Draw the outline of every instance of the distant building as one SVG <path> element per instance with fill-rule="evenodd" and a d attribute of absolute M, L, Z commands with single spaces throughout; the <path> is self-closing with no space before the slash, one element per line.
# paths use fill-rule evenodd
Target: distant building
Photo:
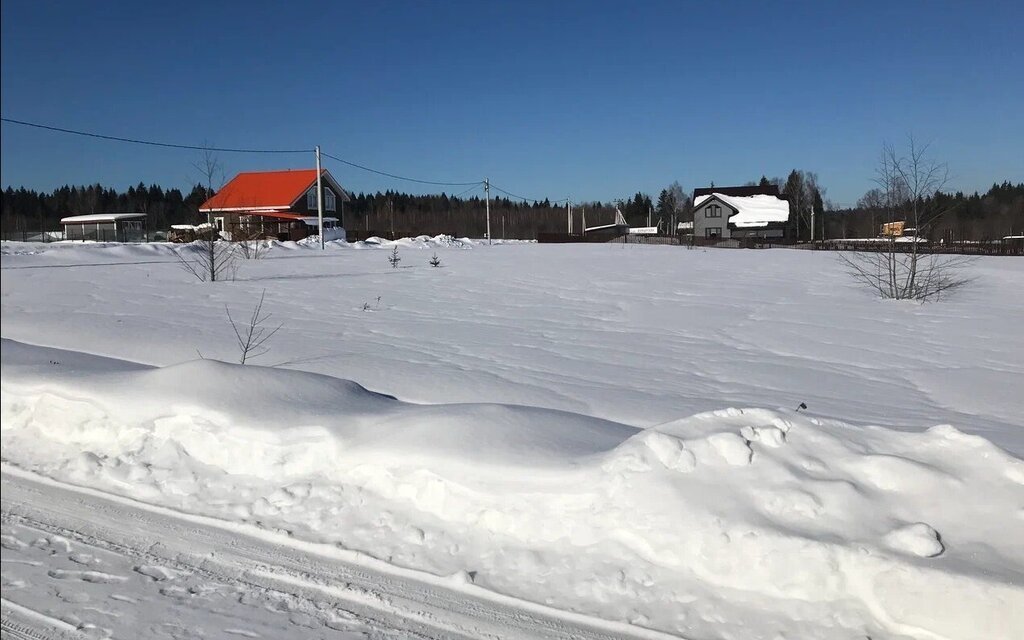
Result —
<path fill-rule="evenodd" d="M 716 239 L 731 239 L 762 238 L 783 240 L 786 236 L 790 212 L 789 202 L 779 191 L 777 185 L 764 186 L 699 188 L 694 191 L 693 207 L 694 211 L 693 234 L 695 238 Z"/>
<path fill-rule="evenodd" d="M 112 242 L 143 242 L 147 241 L 146 218 L 146 213 L 107 213 L 70 216 L 61 219 L 61 223 L 64 227 L 64 239 L 69 240 Z"/>
<path fill-rule="evenodd" d="M 318 213 L 316 188 L 317 176 L 315 169 L 253 172 L 240 173 L 200 207 L 200 212 L 212 216 L 215 227 L 228 239 L 275 238 L 281 240 L 299 240 L 318 233 Z M 339 215 L 343 209 L 343 203 L 350 200 L 349 195 L 327 170 L 322 170 L 324 213 L 324 236 L 326 240 L 345 239 Z"/>

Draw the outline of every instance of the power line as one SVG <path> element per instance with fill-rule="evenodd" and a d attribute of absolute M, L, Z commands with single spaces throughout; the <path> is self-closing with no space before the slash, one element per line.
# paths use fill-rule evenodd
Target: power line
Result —
<path fill-rule="evenodd" d="M 470 182 L 454 182 L 432 181 L 406 177 L 375 169 L 334 156 L 325 152 L 321 152 L 323 156 L 327 157 L 344 164 L 370 172 L 381 175 L 401 180 L 423 184 L 446 186 L 464 186 L 471 185 L 475 187 L 483 183 L 482 181 Z"/>
<path fill-rule="evenodd" d="M 540 202 L 547 199 L 545 198 L 529 198 L 509 192 L 491 183 L 491 187 L 500 192 L 510 197 L 527 201 Z M 555 204 L 561 203 L 567 201 L 567 197 L 562 199 L 553 201 L 549 200 L 550 203 Z"/>
<path fill-rule="evenodd" d="M 250 153 L 283 154 L 312 153 L 313 149 L 262 149 L 226 148 L 167 143 L 107 135 L 64 128 L 13 119 L 4 117 L 0 119 L 4 122 L 29 127 L 81 136 L 142 145 L 171 148 L 232 153 Z"/>
<path fill-rule="evenodd" d="M 451 197 L 453 198 L 458 198 L 472 191 L 480 186 L 480 183 L 478 183 L 465 190 L 455 195 Z"/>
<path fill-rule="evenodd" d="M 260 149 L 217 147 L 169 143 L 116 136 L 78 130 L 3 117 L 0 121 L 27 127 L 74 135 L 118 142 L 157 147 L 230 153 L 284 154 L 312 153 L 314 149 Z M 435 181 L 412 178 L 375 169 L 324 152 L 320 152 L 324 156 L 346 165 L 383 176 L 415 183 L 440 186 L 469 186 L 470 188 L 460 193 L 458 197 L 483 184 L 483 181 L 465 182 L 455 182 Z M 527 201 L 541 202 L 541 198 L 528 198 L 505 190 L 492 184 L 494 189 L 510 197 Z M 565 202 L 566 199 L 550 201 L 554 204 Z"/>

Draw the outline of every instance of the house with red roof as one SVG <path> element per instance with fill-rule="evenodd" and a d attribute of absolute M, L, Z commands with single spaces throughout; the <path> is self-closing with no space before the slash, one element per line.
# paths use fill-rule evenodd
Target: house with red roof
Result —
<path fill-rule="evenodd" d="M 224 237 L 235 240 L 271 238 L 282 240 L 300 240 L 310 235 L 318 235 L 317 178 L 316 169 L 249 172 L 239 173 L 213 196 L 201 205 L 199 211 L 211 217 L 214 224 Z M 344 239 L 345 235 L 341 222 L 343 203 L 350 200 L 349 195 L 326 169 L 321 171 L 324 208 L 324 240 Z"/>

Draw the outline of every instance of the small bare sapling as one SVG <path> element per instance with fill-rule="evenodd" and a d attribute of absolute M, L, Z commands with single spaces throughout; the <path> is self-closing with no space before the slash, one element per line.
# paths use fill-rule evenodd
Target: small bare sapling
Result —
<path fill-rule="evenodd" d="M 229 308 L 225 305 L 226 314 L 235 334 L 240 352 L 240 364 L 246 365 L 246 361 L 269 352 L 269 347 L 265 346 L 267 341 L 284 325 L 279 325 L 271 330 L 264 324 L 270 319 L 271 314 L 262 312 L 265 295 L 265 289 L 261 294 L 258 304 L 254 308 L 246 326 L 235 322 L 232 317 Z"/>

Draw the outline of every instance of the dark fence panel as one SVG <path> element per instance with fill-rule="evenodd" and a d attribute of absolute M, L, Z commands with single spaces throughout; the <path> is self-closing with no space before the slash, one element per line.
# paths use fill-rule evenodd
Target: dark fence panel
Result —
<path fill-rule="evenodd" d="M 42 231 L 38 229 L 4 228 L 0 233 L 0 238 L 5 241 L 34 242 L 52 242 L 64 239 L 64 234 L 63 230 L 46 230 Z"/>
<path fill-rule="evenodd" d="M 917 243 L 917 253 L 940 254 L 1024 256 L 1024 238 L 1012 238 L 988 241 L 939 243 L 930 241 Z M 877 241 L 860 241 L 830 240 L 812 243 L 808 245 L 812 250 L 864 252 L 887 252 L 891 250 L 902 253 L 908 253 L 913 250 L 913 242 L 894 242 L 881 239 Z"/>

